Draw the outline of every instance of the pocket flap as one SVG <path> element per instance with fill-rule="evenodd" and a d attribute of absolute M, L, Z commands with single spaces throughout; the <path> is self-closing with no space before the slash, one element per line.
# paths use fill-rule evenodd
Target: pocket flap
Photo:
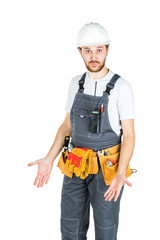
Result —
<path fill-rule="evenodd" d="M 78 107 L 79 106 L 75 106 L 73 110 L 74 113 L 80 115 L 78 116 L 82 116 L 83 118 L 83 116 L 90 117 L 90 113 L 91 113 L 90 109 Z"/>

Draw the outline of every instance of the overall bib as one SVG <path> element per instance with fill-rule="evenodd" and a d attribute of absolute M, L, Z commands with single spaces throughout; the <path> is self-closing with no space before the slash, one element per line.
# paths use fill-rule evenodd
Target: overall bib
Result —
<path fill-rule="evenodd" d="M 119 197 L 115 203 L 113 198 L 110 202 L 105 201 L 104 194 L 109 187 L 105 184 L 98 156 L 97 158 L 99 169 L 98 174 L 89 174 L 84 180 L 74 174 L 72 178 L 64 175 L 61 197 L 61 226 L 62 240 L 87 240 L 87 233 L 89 225 L 90 206 L 90 202 L 93 208 L 93 213 L 95 228 L 95 240 L 117 240 L 117 236 L 119 213 L 120 201 L 124 186 L 122 188 Z M 102 97 L 89 95 L 83 93 L 86 74 L 85 72 L 79 81 L 79 89 L 75 96 L 75 98 L 70 112 L 71 128 L 71 134 L 72 142 L 76 148 L 77 147 L 91 149 L 96 151 L 112 147 L 121 143 L 122 129 L 119 136 L 112 130 L 109 120 L 108 111 L 108 102 L 111 89 L 113 89 L 116 82 L 120 76 L 117 74 L 114 75 L 107 85 Z M 92 110 L 97 109 L 101 109 L 103 103 L 103 111 L 100 116 L 99 132 L 94 133 L 90 131 L 90 118 Z"/>

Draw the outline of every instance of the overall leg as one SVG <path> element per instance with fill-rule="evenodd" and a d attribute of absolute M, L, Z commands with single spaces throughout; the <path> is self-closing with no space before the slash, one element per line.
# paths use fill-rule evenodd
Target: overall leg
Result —
<path fill-rule="evenodd" d="M 93 180 L 88 183 L 88 188 L 90 195 L 90 201 L 93 208 L 93 212 L 95 228 L 95 239 L 98 240 L 117 240 L 118 222 L 119 219 L 120 201 L 124 187 L 122 187 L 120 194 L 116 202 L 115 203 L 113 198 L 111 201 L 105 201 L 104 194 L 110 186 L 106 186 L 103 177 L 101 168 L 99 163 L 99 172 L 95 175 L 94 176 Z"/>
<path fill-rule="evenodd" d="M 89 194 L 86 183 L 85 179 L 81 179 L 80 177 L 76 177 L 74 173 L 72 178 L 70 178 L 65 175 L 64 176 L 62 191 L 61 200 L 61 226 L 62 240 L 86 240 L 87 238 L 86 236 L 89 225 L 89 219 L 90 207 Z"/>

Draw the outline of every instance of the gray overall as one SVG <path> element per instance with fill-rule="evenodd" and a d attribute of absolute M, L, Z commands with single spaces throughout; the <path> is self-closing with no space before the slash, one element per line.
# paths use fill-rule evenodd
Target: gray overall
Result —
<path fill-rule="evenodd" d="M 98 156 L 97 157 L 99 169 L 98 174 L 89 174 L 84 180 L 74 174 L 72 179 L 65 175 L 64 176 L 61 197 L 61 226 L 62 240 L 87 240 L 87 233 L 89 226 L 90 202 L 93 208 L 93 212 L 95 231 L 95 240 L 117 240 L 117 236 L 119 213 L 121 195 L 124 187 L 122 187 L 120 194 L 116 202 L 115 203 L 113 198 L 111 201 L 105 201 L 104 194 L 110 186 L 105 185 Z M 82 147 L 92 149 L 95 151 L 115 146 L 121 142 L 122 129 L 119 136 L 112 130 L 109 120 L 108 113 L 108 97 L 110 93 L 110 90 L 114 88 L 115 83 L 120 76 L 117 74 L 114 75 L 107 85 L 102 97 L 89 95 L 83 93 L 86 74 L 85 72 L 79 81 L 79 89 L 75 96 L 70 115 L 71 123 L 71 131 L 72 143 L 77 147 Z M 99 132 L 93 133 L 90 130 L 91 112 L 96 109 L 100 109 L 103 103 L 103 111 L 100 115 Z"/>

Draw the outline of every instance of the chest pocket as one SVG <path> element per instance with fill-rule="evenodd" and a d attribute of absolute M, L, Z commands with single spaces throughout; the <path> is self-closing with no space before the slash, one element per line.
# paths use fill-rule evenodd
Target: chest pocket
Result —
<path fill-rule="evenodd" d="M 79 133 L 82 133 L 82 135 L 85 131 L 85 133 L 90 131 L 90 120 L 91 110 L 88 108 L 87 108 L 80 106 L 75 106 L 73 109 L 73 115 L 72 119 L 73 123 L 73 130 L 74 130 Z"/>

